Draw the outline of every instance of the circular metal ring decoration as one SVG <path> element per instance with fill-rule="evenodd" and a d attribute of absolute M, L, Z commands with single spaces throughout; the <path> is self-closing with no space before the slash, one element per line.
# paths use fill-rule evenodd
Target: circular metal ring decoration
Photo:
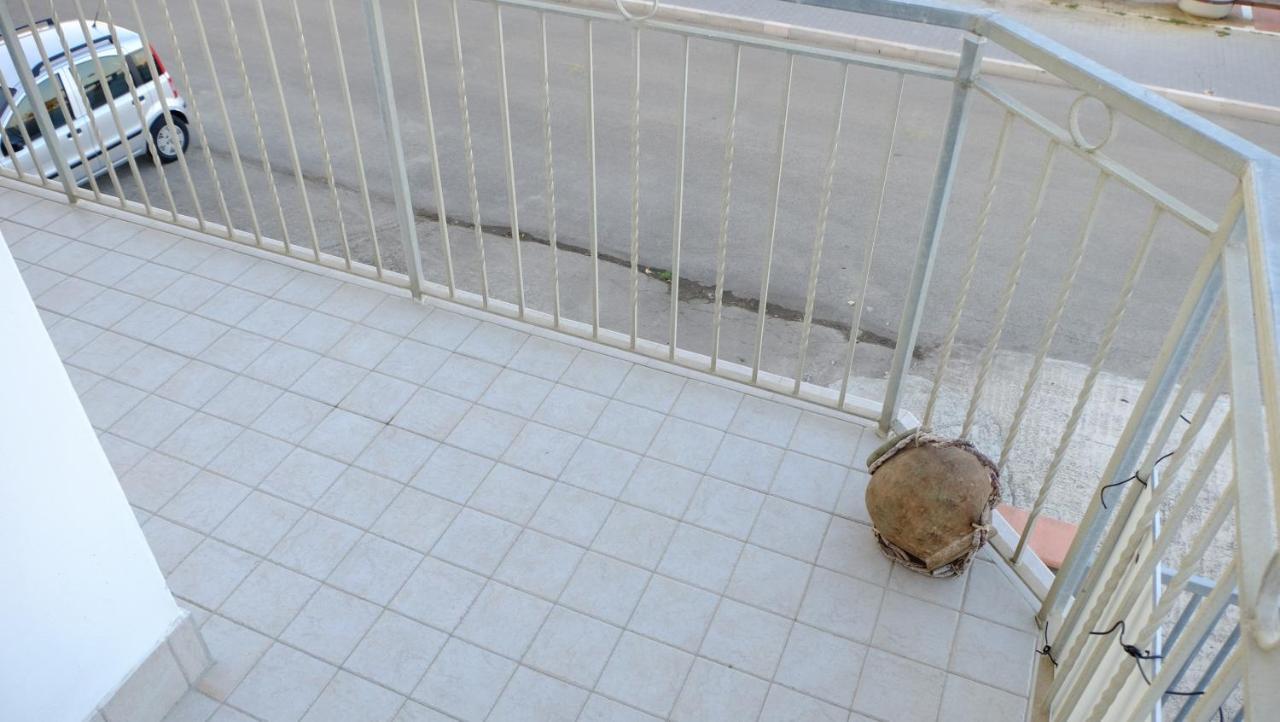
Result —
<path fill-rule="evenodd" d="M 1073 142 L 1081 149 L 1087 152 L 1096 151 L 1108 143 L 1114 136 L 1116 128 L 1112 109 L 1107 105 L 1087 94 L 1082 94 L 1070 105 L 1068 127 Z M 1087 140 L 1080 126 L 1080 112 L 1088 100 L 1093 100 L 1103 108 L 1106 114 L 1106 132 L 1100 141 L 1092 143 Z"/>
<path fill-rule="evenodd" d="M 629 21 L 642 22 L 651 18 L 655 15 L 659 8 L 660 0 L 650 0 L 649 5 L 643 13 L 638 15 L 632 13 L 626 8 L 624 0 L 614 0 L 617 8 L 624 18 Z"/>

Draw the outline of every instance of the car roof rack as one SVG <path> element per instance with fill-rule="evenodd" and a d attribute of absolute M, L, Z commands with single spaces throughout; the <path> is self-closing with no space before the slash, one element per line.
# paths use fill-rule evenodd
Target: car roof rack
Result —
<path fill-rule="evenodd" d="M 51 17 L 48 17 L 35 21 L 34 26 L 41 28 L 46 28 L 53 27 L 55 24 Z M 24 24 L 15 28 L 15 32 L 20 32 L 32 29 L 32 24 Z"/>

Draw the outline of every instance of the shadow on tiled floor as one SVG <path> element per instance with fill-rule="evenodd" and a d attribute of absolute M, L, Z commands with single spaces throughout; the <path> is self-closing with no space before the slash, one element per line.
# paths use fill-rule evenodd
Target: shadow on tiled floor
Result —
<path fill-rule="evenodd" d="M 875 547 L 862 504 L 865 453 L 878 442 L 870 429 L 764 394 L 752 394 L 672 368 L 549 338 L 256 257 L 11 191 L 0 191 L 2 229 L 175 595 L 196 614 L 217 664 L 171 715 L 172 720 L 643 720 L 1022 720 L 1034 646 L 1032 612 L 1002 566 L 985 559 L 959 580 L 928 580 L 889 566 Z"/>

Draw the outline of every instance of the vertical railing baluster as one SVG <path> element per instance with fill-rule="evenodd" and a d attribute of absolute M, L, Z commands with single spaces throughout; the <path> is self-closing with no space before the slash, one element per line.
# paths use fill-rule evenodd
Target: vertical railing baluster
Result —
<path fill-rule="evenodd" d="M 630 230 L 629 261 L 630 349 L 635 350 L 639 331 L 639 244 L 640 222 L 640 129 L 641 57 L 639 24 L 633 23 L 631 27 L 632 51 L 630 114 Z"/>
<path fill-rule="evenodd" d="M 934 413 L 954 344 L 978 264 L 978 260 L 985 236 L 1002 169 L 1006 149 L 1014 116 L 1007 111 L 1004 115 L 995 150 L 988 170 L 987 185 L 974 234 L 970 242 L 960 286 L 938 359 L 933 382 L 922 419 L 922 428 L 932 429 Z"/>
<path fill-rule="evenodd" d="M 67 136 L 72 142 L 78 158 L 78 167 L 82 168 L 95 201 L 102 202 L 102 193 L 90 168 L 86 154 L 80 142 L 79 134 L 74 131 L 74 115 L 68 106 L 61 81 L 53 73 L 53 66 L 39 31 L 29 34 L 41 60 L 42 67 L 49 75 L 56 105 L 63 116 Z M 53 141 L 58 137 L 47 111 L 47 100 L 44 110 L 36 110 L 35 98 L 42 98 L 30 69 L 27 59 L 20 52 L 12 57 L 27 96 L 32 99 L 31 105 L 37 118 L 37 123 L 51 158 L 62 157 L 61 150 L 56 148 L 60 144 Z M 71 184 L 68 188 L 68 194 L 74 194 L 75 181 L 69 163 L 66 168 L 57 168 L 60 175 L 66 170 L 66 178 Z M 26 13 L 29 26 L 35 29 L 36 23 L 28 0 L 22 0 L 22 5 Z M 21 48 L 21 41 L 5 44 L 10 48 Z M 41 117 L 49 119 L 48 127 L 41 121 Z M 26 79 L 31 77 L 31 85 L 27 86 Z"/>
<path fill-rule="evenodd" d="M 281 240 L 284 246 L 286 256 L 291 254 L 291 242 L 282 202 L 277 186 L 258 112 L 246 63 L 242 52 L 234 19 L 228 0 L 222 0 L 225 26 L 243 87 L 262 167 L 281 228 Z M 218 88 L 217 73 L 204 25 L 199 13 L 199 9 L 196 0 L 191 0 L 191 8 L 210 69 L 214 76 L 214 86 Z M 234 133 L 228 119 L 228 134 Z M 219 101 L 225 105 L 219 93 Z"/>
<path fill-rule="evenodd" d="M 1216 305 L 1222 283 L 1221 264 L 1217 254 L 1225 241 L 1226 230 L 1221 228 L 1211 241 L 1204 260 L 1193 276 L 1182 304 L 1125 426 L 1104 472 L 1100 477 L 1100 484 L 1111 484 L 1125 478 L 1137 464 L 1156 424 L 1159 410 L 1164 408 Z M 1102 536 L 1106 533 L 1112 516 L 1118 516 L 1117 523 L 1122 523 L 1131 511 L 1135 496 L 1127 493 L 1119 505 L 1103 507 L 1097 494 L 1092 496 L 1076 537 L 1037 615 L 1041 622 L 1058 617 L 1082 583 L 1090 586 L 1101 573 L 1101 566 L 1089 563 Z M 1235 217 L 1241 206 L 1241 195 L 1237 193 L 1229 204 L 1225 224 Z M 1084 612 L 1081 605 L 1071 607 L 1065 626 L 1070 627 Z"/>
<path fill-rule="evenodd" d="M 327 0 L 326 4 L 331 36 L 333 41 L 338 72 L 337 84 L 342 93 L 351 132 L 351 144 L 358 185 L 360 190 L 367 223 L 369 228 L 373 264 L 378 278 L 382 278 L 384 270 L 377 230 L 377 224 L 374 215 L 360 137 L 362 129 L 357 120 L 350 90 L 350 78 L 348 74 L 341 38 L 342 34 L 338 22 L 333 0 Z"/>
<path fill-rule="evenodd" d="M 245 207 L 249 213 L 253 233 L 257 245 L 263 245 L 263 236 L 253 199 L 244 170 L 236 137 L 236 131 L 230 119 L 218 74 L 214 65 L 203 21 L 200 17 L 197 4 L 192 0 L 191 5 L 205 59 L 211 70 L 211 82 L 225 131 L 227 135 L 228 148 L 245 197 Z M 167 9 L 167 3 L 160 3 L 165 16 L 171 42 L 177 47 L 178 40 Z M 135 13 L 140 20 L 143 16 L 137 6 L 137 0 L 133 0 Z M 179 55 L 178 61 L 184 76 L 190 78 Z M 215 167 L 209 158 L 210 167 Z M 208 147 L 207 141 L 203 144 Z"/>
<path fill-rule="evenodd" d="M 107 22 L 110 39 L 120 61 L 131 104 L 140 122 L 146 117 L 140 102 L 133 77 L 131 62 L 123 51 L 118 37 L 108 17 Z M 174 223 L 178 222 L 178 211 L 167 176 L 150 136 L 150 128 L 143 126 L 141 130 L 144 144 L 157 170 L 162 190 L 169 204 Z M 147 215 L 152 216 L 153 210 L 146 187 L 133 154 L 126 145 L 127 161 L 133 176 L 140 189 Z M 115 104 L 115 97 L 108 85 L 103 83 L 104 91 L 109 99 L 110 111 L 122 145 L 129 142 L 125 128 Z M 87 39 L 91 33 L 81 0 L 75 0 L 74 4 L 81 32 Z M 90 43 L 89 50 L 99 77 L 105 76 L 96 45 Z M 156 82 L 157 96 L 164 95 L 159 82 Z M 202 220 L 199 227 L 204 230 Z M 198 213 L 198 219 L 203 213 Z"/>
<path fill-rule="evenodd" d="M 500 116 L 503 135 L 503 144 L 509 206 L 509 219 L 513 249 L 515 272 L 517 309 L 519 319 L 523 319 L 525 312 L 525 294 L 521 242 L 518 217 L 518 203 L 512 139 L 506 53 L 501 5 L 494 3 L 500 102 Z"/>
<path fill-rule="evenodd" d="M 773 197 L 766 246 L 765 258 L 761 276 L 755 337 L 755 347 L 752 364 L 751 383 L 755 384 L 758 380 L 762 360 L 770 281 L 777 231 L 785 158 L 786 138 L 790 115 L 795 64 L 795 55 L 787 54 L 787 69 L 782 102 L 782 116 L 779 123 L 776 168 L 773 187 Z"/>
<path fill-rule="evenodd" d="M 79 19 L 83 29 L 85 45 L 98 78 L 99 87 L 103 94 L 118 135 L 118 139 L 138 187 L 147 216 L 151 215 L 151 205 L 149 195 L 138 173 L 136 164 L 127 144 L 126 135 L 115 105 L 115 99 L 111 91 L 90 29 L 81 15 Z M 118 206 L 123 209 L 127 205 L 124 188 L 107 149 L 108 144 L 98 123 L 95 110 L 89 99 L 78 69 L 79 62 L 68 62 L 67 71 L 75 81 L 77 96 L 86 112 L 86 119 L 96 142 L 98 157 L 102 159 L 108 176 L 118 193 Z M 64 57 L 71 58 L 73 54 L 62 26 L 62 20 L 55 7 L 51 5 L 51 17 Z M 124 70 L 123 57 L 120 66 Z"/>
<path fill-rule="evenodd" d="M 938 245 L 940 241 L 947 204 L 950 194 L 963 135 L 967 122 L 968 92 L 980 69 L 981 54 L 985 39 L 978 37 L 966 37 L 964 42 L 955 78 L 950 107 L 916 258 L 911 280 L 906 294 L 907 302 L 900 322 L 878 428 L 883 435 L 889 432 L 897 415 L 903 379 L 908 369 L 914 352 Z M 850 332 L 856 337 L 856 327 Z"/>
<path fill-rule="evenodd" d="M 683 40 L 683 57 L 677 149 L 676 184 L 673 214 L 672 247 L 670 275 L 670 319 L 668 353 L 668 360 L 674 360 L 678 346 L 678 321 L 680 294 L 680 284 L 685 177 L 690 55 L 690 39 L 686 35 Z"/>
<path fill-rule="evenodd" d="M 23 142 L 23 146 L 32 162 L 33 172 L 42 187 L 46 187 L 49 180 L 38 166 L 31 150 L 32 142 L 25 123 L 16 123 L 19 136 Z M 3 143 L 7 156 L 11 159 L 19 180 L 23 180 L 26 174 L 23 170 L 17 154 L 21 151 L 14 149 L 7 131 L 0 134 L 0 139 Z M 0 90 L 7 107 L 15 107 L 15 100 L 9 86 L 9 80 L 0 72 Z M 14 44 L 6 41 L 6 47 Z M 4 27 L 0 27 L 0 32 L 4 31 Z"/>
<path fill-rule="evenodd" d="M 419 7 L 419 0 L 411 0 L 420 80 L 427 131 L 427 140 L 433 183 L 433 189 L 437 210 L 437 219 L 441 240 L 445 269 L 445 278 L 449 297 L 454 298 L 456 293 L 454 272 L 449 235 L 449 226 L 445 204 L 443 183 L 440 165 L 433 108 L 431 98 L 425 46 Z"/>
<path fill-rule="evenodd" d="M 199 111 L 195 91 L 189 87 L 185 99 L 190 115 L 191 125 L 195 130 L 214 186 L 228 239 L 233 238 L 235 226 L 230 213 L 217 169 L 213 162 L 202 116 Z M 156 84 L 157 97 L 166 127 L 173 138 L 177 136 L 173 113 L 168 99 L 160 86 L 160 72 L 153 54 L 147 51 L 145 58 L 149 75 Z M 178 162 L 183 174 L 197 214 L 197 220 L 201 231 L 207 231 L 206 223 L 185 149 L 177 147 Z M 166 4 L 161 3 L 161 9 L 170 38 L 174 45 L 174 55 L 175 69 L 185 78 L 189 80 L 183 56 L 178 45 Z M 148 49 L 153 47 L 141 13 L 136 0 L 130 0 L 132 13 L 138 21 L 138 33 L 142 42 Z M 103 3 L 104 16 L 116 43 L 117 51 L 121 50 L 114 20 L 108 3 Z M 239 171 L 240 162 L 237 154 L 232 160 Z M 255 231 L 255 239 L 261 246 L 261 236 Z"/>
<path fill-rule="evenodd" d="M 305 179 L 303 173 L 292 126 L 290 107 L 284 96 L 284 90 L 271 38 L 272 32 L 267 20 L 262 0 L 255 0 L 256 7 L 268 68 L 273 79 L 277 97 L 282 113 L 281 117 L 286 143 L 303 207 L 304 214 L 312 242 L 314 258 L 318 263 L 320 259 L 320 243 Z M 229 0 L 224 0 L 224 5 L 230 14 Z M 246 75 L 246 87 L 248 82 Z"/>
<path fill-rule="evenodd" d="M 1039 376 L 1069 299 L 1097 218 L 1097 210 L 1110 175 L 1104 172 L 1099 174 L 1085 216 L 1085 220 L 1078 234 L 1067 269 L 1060 283 L 1053 310 L 1045 324 L 1031 369 L 1025 382 L 1011 422 L 1005 436 L 997 463 L 998 472 L 1003 473 L 1021 428 L 1022 423 L 1039 380 Z"/>
<path fill-rule="evenodd" d="M 1162 215 L 1162 211 L 1157 205 L 1153 210 L 1108 322 L 1101 336 L 1088 372 L 1074 403 L 1072 411 L 1065 426 L 1027 518 L 1010 562 L 1016 564 L 1023 553 L 1046 503 L 1058 470 L 1064 459 L 1104 362 L 1109 353 L 1120 323 L 1124 316 L 1151 247 L 1157 225 Z"/>
<path fill-rule="evenodd" d="M 587 84 L 586 89 L 587 123 L 588 136 L 586 144 L 589 168 L 589 195 L 588 202 L 589 248 L 591 260 L 591 282 L 592 338 L 598 338 L 600 329 L 599 261 L 598 252 L 598 194 L 596 156 L 595 80 L 593 22 L 588 18 L 585 22 L 586 31 L 585 39 Z"/>
<path fill-rule="evenodd" d="M 463 145 L 473 230 L 480 268 L 482 307 L 488 310 L 490 297 L 482 218 L 477 183 L 473 142 L 466 82 L 460 21 L 458 10 L 458 0 L 450 0 L 449 6 L 452 26 L 452 46 L 457 78 L 457 99 L 460 112 L 463 135 Z"/>
<path fill-rule="evenodd" d="M 829 144 L 828 159 L 823 179 L 814 242 L 811 254 L 799 352 L 793 383 L 792 394 L 799 395 L 807 358 L 821 261 L 826 233 L 831 199 L 840 147 L 840 137 L 842 133 L 850 71 L 850 66 L 846 64 L 843 69 L 841 88 L 838 98 L 836 115 Z"/>
<path fill-rule="evenodd" d="M 979 357 L 977 377 L 973 387 L 959 435 L 962 438 L 969 438 L 988 378 L 993 367 L 1003 333 L 1006 327 L 1012 304 L 1031 245 L 1043 206 L 1048 194 L 1049 184 L 1057 156 L 1059 146 L 1056 140 L 1050 140 L 1046 149 L 1033 202 L 1022 228 L 1016 254 L 1011 264 L 988 339 Z"/>
<path fill-rule="evenodd" d="M 405 264 L 411 293 L 415 299 L 421 299 L 425 283 L 408 175 L 395 98 L 395 90 L 391 73 L 391 65 L 387 48 L 385 28 L 381 10 L 381 0 L 362 0 L 372 57 L 375 85 L 387 143 L 387 153 L 395 204 L 398 217 Z"/>
<path fill-rule="evenodd" d="M 873 260 L 880 233 L 882 214 L 886 198 L 890 170 L 898 137 L 902 103 L 905 87 L 905 75 L 899 74 L 888 139 L 881 165 L 880 186 L 869 238 L 863 249 L 862 272 L 857 298 L 850 301 L 852 306 L 849 336 L 844 359 L 844 370 L 836 404 L 839 409 L 844 409 L 856 350 L 861 320 L 871 282 Z"/>
<path fill-rule="evenodd" d="M 735 140 L 741 73 L 742 45 L 734 45 L 733 78 L 727 115 L 723 161 L 720 216 L 716 255 L 716 267 L 710 359 L 710 370 L 713 374 L 717 368 L 719 355 L 724 286 L 726 269 L 733 169 L 735 152 Z"/>
<path fill-rule="evenodd" d="M 544 142 L 544 177 L 547 230 L 551 260 L 553 308 L 553 326 L 559 329 L 561 320 L 561 306 L 555 197 L 554 161 L 552 139 L 550 70 L 545 11 L 538 11 L 540 41 L 539 45 L 542 76 L 542 119 Z"/>
<path fill-rule="evenodd" d="M 306 40 L 301 13 L 297 0 L 290 0 L 295 30 L 297 31 L 304 79 L 319 137 L 326 183 L 335 210 L 344 262 L 347 270 L 352 269 L 352 260 L 345 217 L 337 189 L 331 154 L 323 120 Z"/>

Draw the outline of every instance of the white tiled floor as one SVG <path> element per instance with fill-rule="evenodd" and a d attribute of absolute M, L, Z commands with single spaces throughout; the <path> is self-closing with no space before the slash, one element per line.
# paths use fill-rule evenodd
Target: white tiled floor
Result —
<path fill-rule="evenodd" d="M 998 564 L 983 560 L 963 579 L 936 582 L 890 567 L 875 547 L 861 500 L 866 477 L 861 460 L 877 439 L 862 426 L 680 372 L 540 336 L 200 242 L 9 191 L 0 191 L 0 224 L 175 594 L 196 613 L 217 664 L 171 716 L 172 720 L 646 720 L 1022 720 L 1034 646 L 1032 612 Z"/>

